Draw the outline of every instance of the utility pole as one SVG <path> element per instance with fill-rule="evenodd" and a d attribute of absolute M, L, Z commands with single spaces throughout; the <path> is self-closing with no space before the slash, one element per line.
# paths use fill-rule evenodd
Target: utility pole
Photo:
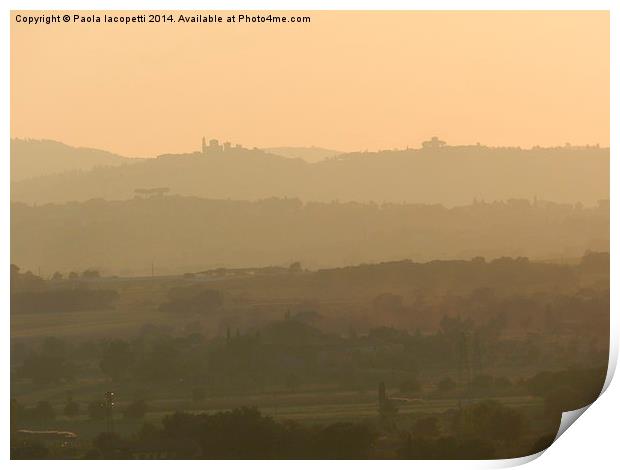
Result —
<path fill-rule="evenodd" d="M 114 432 L 113 420 L 112 409 L 114 405 L 114 392 L 109 391 L 105 393 L 106 420 L 106 430 L 109 434 Z"/>

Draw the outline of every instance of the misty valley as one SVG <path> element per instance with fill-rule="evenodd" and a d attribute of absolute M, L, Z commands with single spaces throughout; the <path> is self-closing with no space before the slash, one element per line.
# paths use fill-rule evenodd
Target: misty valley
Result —
<path fill-rule="evenodd" d="M 140 159 L 48 141 L 14 140 L 11 215 L 11 450 L 13 458 L 119 459 L 488 459 L 526 456 L 549 447 L 557 432 L 562 412 L 583 407 L 597 398 L 606 376 L 609 345 L 609 188 L 606 180 L 610 150 L 596 146 L 519 149 L 448 145 L 435 136 L 417 149 L 342 154 L 328 149 L 284 147 L 253 149 L 203 137 L 201 151 Z M 578 184 L 585 178 L 599 184 Z"/>
<path fill-rule="evenodd" d="M 98 271 L 56 272 L 46 280 L 13 264 L 11 272 L 12 430 L 19 445 L 13 449 L 15 457 L 80 458 L 514 458 L 544 449 L 554 438 L 562 411 L 590 404 L 599 393 L 606 373 L 609 335 L 609 256 L 591 251 L 580 258 L 558 262 L 535 262 L 522 257 L 417 263 L 407 260 L 309 271 L 299 261 L 283 267 L 213 269 L 179 275 L 127 277 L 101 275 Z"/>

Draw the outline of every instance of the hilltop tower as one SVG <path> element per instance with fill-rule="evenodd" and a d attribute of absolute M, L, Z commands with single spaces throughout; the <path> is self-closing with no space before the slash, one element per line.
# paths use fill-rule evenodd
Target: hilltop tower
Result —
<path fill-rule="evenodd" d="M 223 147 L 220 145 L 218 140 L 216 139 L 210 139 L 208 148 L 209 153 L 218 153 L 222 152 Z"/>

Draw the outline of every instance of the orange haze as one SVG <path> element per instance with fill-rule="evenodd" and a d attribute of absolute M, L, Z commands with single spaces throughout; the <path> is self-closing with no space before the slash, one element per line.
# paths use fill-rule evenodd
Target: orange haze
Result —
<path fill-rule="evenodd" d="M 450 143 L 482 143 L 490 145 L 535 145 L 592 144 L 609 145 L 609 14 L 602 12 L 294 12 L 312 17 L 311 24 L 73 24 L 27 25 L 16 23 L 13 11 L 11 29 L 11 133 L 13 137 L 49 138 L 75 145 L 101 148 L 129 156 L 198 150 L 203 135 L 241 143 L 247 146 L 314 145 L 346 151 L 415 146 L 433 134 Z"/>

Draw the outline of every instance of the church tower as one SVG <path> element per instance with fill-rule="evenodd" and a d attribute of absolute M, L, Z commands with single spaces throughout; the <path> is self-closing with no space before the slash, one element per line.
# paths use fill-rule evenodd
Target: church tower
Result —
<path fill-rule="evenodd" d="M 202 154 L 205 155 L 207 151 L 207 146 L 205 137 L 203 135 L 202 140 Z"/>

